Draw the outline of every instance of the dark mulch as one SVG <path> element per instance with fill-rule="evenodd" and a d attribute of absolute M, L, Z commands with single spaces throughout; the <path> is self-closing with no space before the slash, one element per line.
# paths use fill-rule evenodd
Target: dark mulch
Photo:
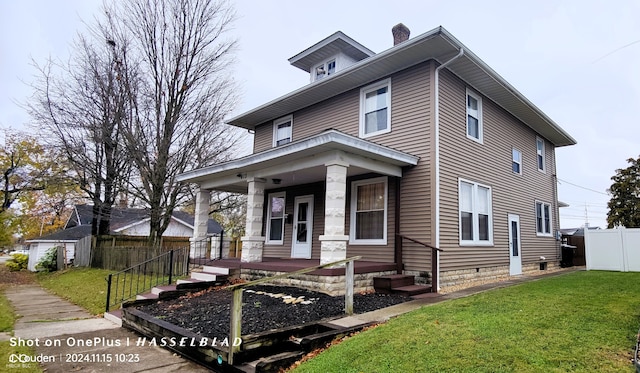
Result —
<path fill-rule="evenodd" d="M 304 324 L 344 315 L 344 296 L 333 297 L 322 293 L 293 287 L 263 285 L 251 287 L 243 292 L 242 325 L 242 335 L 263 332 L 269 330 Z M 232 295 L 231 291 L 218 288 L 213 288 L 196 293 L 191 293 L 176 299 L 160 301 L 137 308 L 143 312 L 206 337 L 223 338 L 229 334 L 230 307 Z M 367 293 L 354 295 L 354 313 L 363 313 L 408 301 L 410 298 L 392 294 Z M 278 294 L 298 298 L 300 303 L 292 304 L 285 303 L 282 297 L 276 298 L 259 292 Z M 310 301 L 310 304 L 303 304 L 302 301 Z"/>
<path fill-rule="evenodd" d="M 0 263 L 0 287 L 4 286 L 8 286 L 35 283 L 35 274 L 31 272 L 26 270 L 18 271 L 10 271 L 5 263 Z"/>

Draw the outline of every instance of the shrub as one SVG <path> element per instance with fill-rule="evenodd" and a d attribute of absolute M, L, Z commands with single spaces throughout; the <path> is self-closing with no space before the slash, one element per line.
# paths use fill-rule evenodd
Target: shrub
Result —
<path fill-rule="evenodd" d="M 45 255 L 39 260 L 35 267 L 37 271 L 53 272 L 57 270 L 57 255 L 58 247 L 52 247 L 46 251 Z"/>
<path fill-rule="evenodd" d="M 10 271 L 19 271 L 25 269 L 27 269 L 28 261 L 29 256 L 24 254 L 14 254 L 11 259 L 10 259 L 6 262 L 6 266 L 8 267 Z"/>

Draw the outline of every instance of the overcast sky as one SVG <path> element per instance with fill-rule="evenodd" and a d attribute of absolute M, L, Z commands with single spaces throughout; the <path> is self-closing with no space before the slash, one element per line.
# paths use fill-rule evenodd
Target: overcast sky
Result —
<path fill-rule="evenodd" d="M 556 153 L 560 200 L 571 205 L 561 209 L 561 228 L 582 226 L 587 216 L 591 226 L 606 226 L 607 189 L 616 170 L 627 166 L 626 159 L 640 156 L 640 139 L 637 120 L 640 107 L 640 5 L 638 1 L 552 1 L 484 1 L 480 7 L 476 1 L 374 1 L 311 2 L 303 6 L 301 1 L 261 1 L 233 1 L 238 17 L 232 33 L 239 39 L 235 76 L 241 87 L 241 101 L 234 115 L 244 112 L 307 84 L 309 75 L 287 63 L 289 58 L 338 30 L 342 31 L 376 53 L 392 47 L 391 28 L 400 21 L 409 27 L 414 37 L 441 25 L 451 33 L 576 139 L 578 145 L 558 149 Z M 86 26 L 100 10 L 101 0 L 0 0 L 0 126 L 25 129 L 30 117 L 15 103 L 27 101 L 31 91 L 27 84 L 35 73 L 30 63 L 31 57 L 41 64 L 49 57 L 66 59 L 76 33 L 86 31 Z"/>

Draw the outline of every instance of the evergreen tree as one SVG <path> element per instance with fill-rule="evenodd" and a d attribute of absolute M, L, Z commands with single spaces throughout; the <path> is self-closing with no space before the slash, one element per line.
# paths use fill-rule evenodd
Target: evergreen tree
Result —
<path fill-rule="evenodd" d="M 609 189 L 609 192 L 612 196 L 608 204 L 609 210 L 607 217 L 608 227 L 623 226 L 629 228 L 635 228 L 640 227 L 640 157 L 637 159 L 631 158 L 626 161 L 631 165 L 626 168 L 616 170 L 616 174 L 612 177 L 613 183 Z"/>

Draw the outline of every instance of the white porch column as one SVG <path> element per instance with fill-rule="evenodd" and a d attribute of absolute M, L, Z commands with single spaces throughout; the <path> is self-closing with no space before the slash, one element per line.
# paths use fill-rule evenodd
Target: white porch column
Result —
<path fill-rule="evenodd" d="M 265 179 L 249 177 L 247 181 L 248 183 L 248 191 L 247 208 L 245 232 L 246 236 L 241 237 L 242 243 L 242 247 L 241 262 L 261 262 L 262 258 L 265 239 L 262 235 L 264 200 Z"/>
<path fill-rule="evenodd" d="M 206 241 L 208 228 L 209 210 L 211 194 L 210 190 L 204 190 L 200 189 L 196 194 L 195 199 L 195 210 L 193 235 L 190 239 L 190 257 L 195 258 L 204 257 L 206 253 L 207 245 Z"/>
<path fill-rule="evenodd" d="M 321 247 L 320 264 L 324 264 L 339 260 L 346 259 L 346 251 L 349 238 L 345 233 L 345 219 L 346 193 L 347 181 L 346 183 L 348 165 L 338 162 L 331 164 L 327 164 L 326 179 L 325 214 L 324 235 L 320 235 Z"/>

